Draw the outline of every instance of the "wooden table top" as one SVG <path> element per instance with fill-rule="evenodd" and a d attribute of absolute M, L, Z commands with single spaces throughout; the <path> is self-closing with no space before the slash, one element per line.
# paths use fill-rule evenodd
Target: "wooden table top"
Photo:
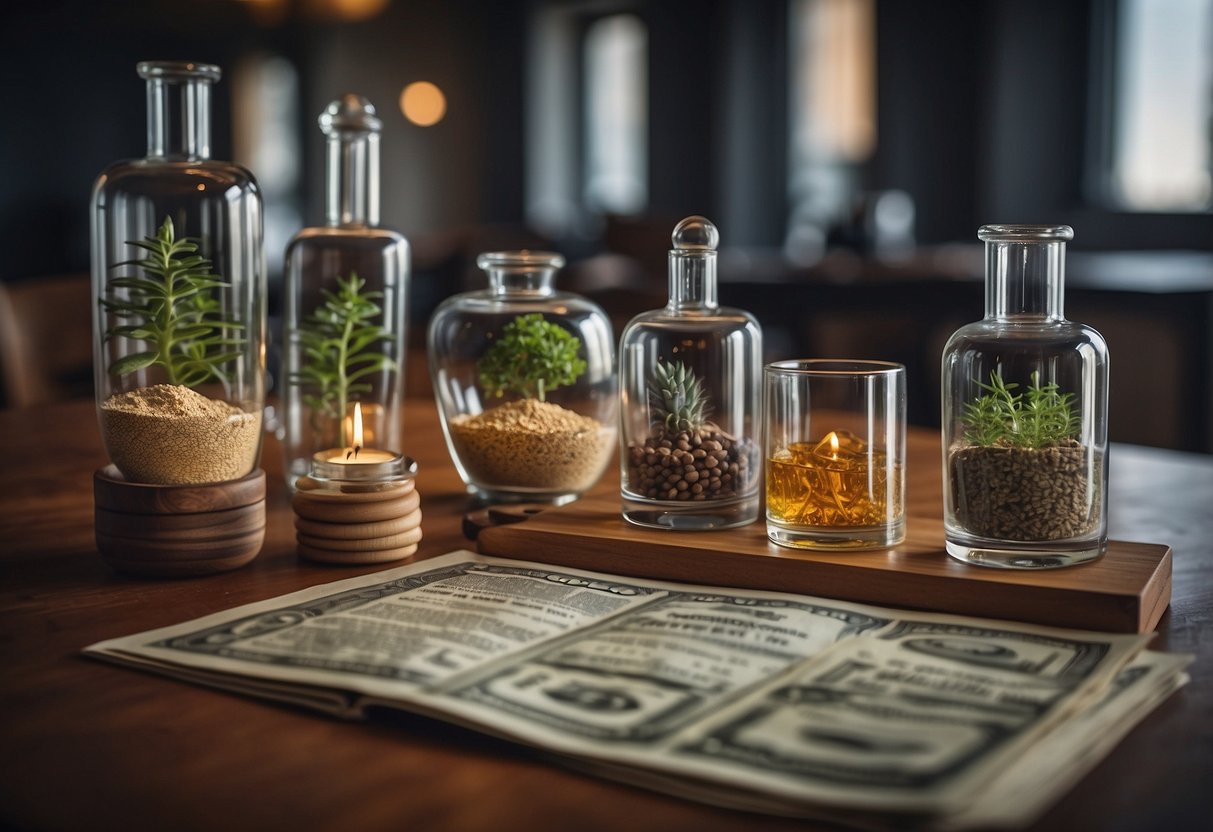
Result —
<path fill-rule="evenodd" d="M 92 472 L 105 463 L 91 401 L 0 414 L 0 827 L 25 829 L 253 829 L 602 830 L 808 829 L 813 825 L 708 807 L 585 776 L 548 762 L 531 750 L 424 718 L 399 713 L 356 724 L 85 660 L 78 651 L 91 643 L 185 620 L 375 569 L 314 565 L 297 559 L 278 442 L 268 437 L 262 458 L 269 477 L 267 541 L 252 565 L 220 576 L 178 580 L 133 579 L 113 573 L 99 559 L 93 537 Z M 1111 456 L 1110 527 L 1116 539 L 1169 544 L 1174 554 L 1174 594 L 1153 647 L 1196 654 L 1191 683 L 1159 708 L 1040 822 L 1038 829 L 1208 829 L 1213 816 L 1213 457 L 1115 445 Z M 433 402 L 419 398 L 405 407 L 405 451 L 419 460 L 425 536 L 418 556 L 430 557 L 469 545 L 459 531 L 468 496 L 447 457 Z M 913 431 L 908 470 L 938 483 L 938 448 L 928 431 Z"/>

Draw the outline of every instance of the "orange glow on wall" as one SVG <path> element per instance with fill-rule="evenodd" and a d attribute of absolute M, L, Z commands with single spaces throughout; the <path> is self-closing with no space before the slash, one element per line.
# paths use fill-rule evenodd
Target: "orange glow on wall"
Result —
<path fill-rule="evenodd" d="M 417 81 L 407 85 L 402 92 L 400 98 L 400 106 L 403 114 L 411 122 L 419 126 L 432 126 L 442 120 L 447 108 L 445 95 L 435 84 L 425 81 Z"/>

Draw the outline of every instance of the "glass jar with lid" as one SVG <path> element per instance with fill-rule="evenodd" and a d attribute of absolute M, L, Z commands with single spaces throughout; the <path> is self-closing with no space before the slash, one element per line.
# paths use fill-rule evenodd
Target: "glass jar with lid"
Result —
<path fill-rule="evenodd" d="M 1034 569 L 1066 566 L 1096 559 L 1105 551 L 1107 539 L 1107 481 L 1108 352 L 1103 338 L 1094 329 L 1064 318 L 1063 291 L 1065 245 L 1074 235 L 1068 226 L 1029 225 L 987 225 L 978 230 L 986 252 L 986 317 L 959 329 L 946 344 L 942 359 L 942 428 L 946 545 L 949 555 L 965 562 L 993 567 Z"/>
<path fill-rule="evenodd" d="M 614 366 L 614 341 L 609 319 L 600 307 L 583 297 L 555 289 L 554 279 L 565 260 L 556 253 L 523 250 L 480 254 L 476 264 L 487 273 L 489 288 L 448 297 L 435 311 L 428 326 L 427 348 L 429 367 L 445 438 L 457 470 L 476 499 L 486 503 L 531 501 L 558 504 L 575 499 L 596 483 L 616 450 L 618 394 Z"/>
<path fill-rule="evenodd" d="M 211 158 L 210 137 L 211 87 L 221 77 L 218 66 L 191 62 L 151 61 L 138 64 L 138 74 L 147 82 L 148 146 L 147 157 L 113 164 L 97 179 L 92 196 L 92 281 L 94 296 L 95 389 L 101 432 L 108 457 L 127 481 L 152 484 L 214 483 L 241 479 L 255 470 L 260 457 L 264 382 L 266 273 L 263 248 L 261 197 L 252 174 L 240 166 Z"/>
<path fill-rule="evenodd" d="M 650 527 L 695 530 L 725 529 L 753 522 L 759 515 L 762 335 L 758 321 L 747 312 L 717 304 L 717 229 L 706 217 L 691 216 L 676 224 L 669 259 L 669 302 L 665 307 L 640 314 L 624 328 L 620 344 L 622 514 L 631 523 Z"/>

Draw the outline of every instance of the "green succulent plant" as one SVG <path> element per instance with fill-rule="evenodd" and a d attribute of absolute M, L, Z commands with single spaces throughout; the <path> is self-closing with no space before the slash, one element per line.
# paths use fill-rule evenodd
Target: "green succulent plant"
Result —
<path fill-rule="evenodd" d="M 1079 417 L 1073 407 L 1074 393 L 1061 393 L 1056 383 L 1041 385 L 1038 372 L 1032 372 L 1025 394 L 1014 393 L 1018 384 L 1004 382 L 999 371 L 992 371 L 989 384 L 976 382 L 986 393 L 965 405 L 962 420 L 966 430 L 965 439 L 972 444 L 982 446 L 1000 446 L 1020 448 L 1041 448 L 1064 443 L 1077 435 L 1080 427 Z"/>
<path fill-rule="evenodd" d="M 587 369 L 587 362 L 578 355 L 581 348 L 580 340 L 558 325 L 544 319 L 540 312 L 518 316 L 503 327 L 501 334 L 477 363 L 480 385 L 488 397 L 502 397 L 507 391 L 523 397 L 544 401 L 547 393 L 560 387 L 573 384 Z"/>
<path fill-rule="evenodd" d="M 223 366 L 238 358 L 246 341 L 235 335 L 244 329 L 244 324 L 223 315 L 213 290 L 230 285 L 213 272 L 211 261 L 197 254 L 198 241 L 189 237 L 176 238 L 172 219 L 167 216 L 154 237 L 126 243 L 148 252 L 144 258 L 115 263 L 111 268 L 138 266 L 140 274 L 111 277 L 107 283 L 107 296 L 99 300 L 105 311 L 124 323 L 106 330 L 105 340 L 120 337 L 147 344 L 150 349 L 132 353 L 109 364 L 108 372 L 121 376 L 153 366 L 163 367 L 169 383 L 192 388 L 211 380 L 229 381 Z"/>
<path fill-rule="evenodd" d="M 668 433 L 697 430 L 705 424 L 708 414 L 708 399 L 703 390 L 702 382 L 684 362 L 665 362 L 659 358 L 654 370 L 654 377 L 649 387 L 654 421 L 660 423 Z"/>
<path fill-rule="evenodd" d="M 348 278 L 336 277 L 336 291 L 322 290 L 323 301 L 301 324 L 298 335 L 303 354 L 300 370 L 289 377 L 289 382 L 305 388 L 304 401 L 311 409 L 317 428 L 327 424 L 341 426 L 340 445 L 352 445 L 352 438 L 345 436 L 345 415 L 351 401 L 373 389 L 365 379 L 378 372 L 398 370 L 397 362 L 374 347 L 391 339 L 391 333 L 373 321 L 383 313 L 376 300 L 382 297 L 382 292 L 364 291 L 365 281 L 352 272 Z"/>

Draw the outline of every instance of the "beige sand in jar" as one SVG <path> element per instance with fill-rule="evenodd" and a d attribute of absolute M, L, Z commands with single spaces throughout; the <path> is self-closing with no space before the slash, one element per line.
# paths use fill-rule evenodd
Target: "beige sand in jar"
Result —
<path fill-rule="evenodd" d="M 183 386 L 159 384 L 111 396 L 100 406 L 100 423 L 103 440 L 110 459 L 129 481 L 154 484 L 197 484 L 234 480 L 249 474 L 256 465 L 261 439 L 261 414 L 247 412 L 225 402 L 209 398 Z"/>
<path fill-rule="evenodd" d="M 491 408 L 476 416 L 460 415 L 450 420 L 449 429 L 461 462 L 472 479 L 479 485 L 505 490 L 513 488 L 547 491 L 584 491 L 594 484 L 604 469 L 615 448 L 615 431 L 594 419 L 549 402 L 526 399 Z"/>

